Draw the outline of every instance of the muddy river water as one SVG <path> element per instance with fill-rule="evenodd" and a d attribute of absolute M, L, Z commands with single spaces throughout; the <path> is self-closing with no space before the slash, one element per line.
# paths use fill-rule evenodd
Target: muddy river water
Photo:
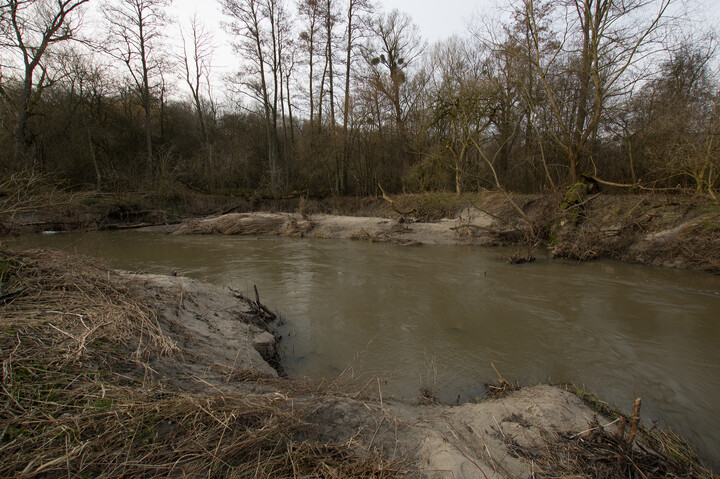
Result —
<path fill-rule="evenodd" d="M 416 399 L 420 387 L 434 391 L 443 402 L 465 401 L 483 395 L 485 383 L 497 380 L 491 361 L 503 376 L 525 385 L 538 382 L 573 382 L 628 411 L 636 397 L 643 397 L 643 423 L 658 420 L 694 443 L 715 464 L 720 463 L 720 277 L 706 274 L 637 266 L 602 260 L 583 264 L 543 259 L 528 265 L 511 266 L 499 257 L 504 250 L 454 246 L 405 247 L 356 241 L 210 236 L 164 236 L 141 232 L 112 232 L 104 233 L 39 235 L 11 240 L 13 246 L 62 248 L 105 258 L 112 267 L 162 273 L 178 273 L 247 291 L 258 286 L 262 302 L 279 311 L 287 321 L 282 328 L 284 365 L 290 376 L 327 377 L 378 374 L 383 395 Z"/>

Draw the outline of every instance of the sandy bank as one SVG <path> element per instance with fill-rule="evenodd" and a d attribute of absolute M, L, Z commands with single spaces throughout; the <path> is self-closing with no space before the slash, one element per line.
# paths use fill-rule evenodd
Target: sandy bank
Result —
<path fill-rule="evenodd" d="M 458 195 L 447 193 L 410 194 L 395 196 L 392 204 L 382 198 L 334 197 L 317 200 L 299 197 L 251 202 L 241 198 L 213 197 L 191 194 L 167 197 L 161 195 L 79 194 L 46 205 L 30 203 L 19 210 L 0 215 L 0 234 L 53 230 L 60 231 L 134 228 L 148 226 L 178 233 L 197 233 L 306 236 L 391 242 L 406 245 L 428 244 L 515 245 L 523 256 L 529 247 L 544 246 L 553 257 L 584 261 L 600 257 L 608 257 L 628 262 L 720 273 L 720 206 L 703 197 L 684 194 L 615 194 L 611 193 L 576 195 L 567 190 L 559 190 L 546 195 L 514 194 L 509 196 L 490 191 Z M 225 213 L 205 217 L 212 211 Z"/>
<path fill-rule="evenodd" d="M 516 245 L 522 253 L 540 246 L 546 247 L 552 257 L 585 261 L 601 257 L 606 257 L 636 263 L 720 273 L 720 206 L 685 198 L 651 196 L 622 196 L 598 195 L 588 198 L 580 205 L 561 208 L 561 198 L 550 196 L 515 196 L 514 201 L 519 209 L 511 205 L 508 198 L 496 194 L 483 196 L 451 217 L 422 222 L 416 216 L 400 215 L 381 217 L 266 212 L 234 213 L 188 220 L 178 225 L 166 227 L 162 230 L 174 234 L 216 234 L 271 235 L 339 239 L 352 239 L 394 243 L 402 245 L 447 244 L 488 246 Z"/>
<path fill-rule="evenodd" d="M 467 209 L 456 219 L 444 219 L 434 222 L 421 222 L 410 219 L 329 215 L 304 215 L 289 213 L 233 213 L 200 219 L 187 220 L 179 225 L 166 228 L 165 231 L 174 234 L 192 234 L 261 235 L 320 238 L 331 239 L 350 239 L 388 242 L 405 245 L 436 244 L 459 244 L 494 245 L 500 243 L 500 236 L 506 229 L 499 230 L 495 227 L 491 216 L 478 210 Z"/>
<path fill-rule="evenodd" d="M 641 431 L 630 446 L 617 432 L 617 423 L 596 413 L 574 395 L 557 387 L 537 386 L 514 391 L 504 386 L 502 397 L 456 406 L 410 404 L 383 397 L 373 380 L 361 388 L 278 377 L 277 336 L 273 331 L 275 317 L 266 306 L 235 291 L 184 278 L 111 271 L 89 260 L 54 252 L 13 254 L 2 253 L 2 287 L 0 291 L 0 341 L 3 370 L 0 416 L 0 477 L 110 476 L 115 477 L 198 477 L 212 473 L 218 477 L 424 477 L 436 478 L 597 476 L 614 477 L 646 477 L 671 474 L 681 477 L 710 477 L 691 460 L 667 455 L 668 447 L 659 437 Z"/>
<path fill-rule="evenodd" d="M 521 457 L 517 451 L 547 448 L 548 443 L 559 439 L 558 433 L 570 436 L 585 430 L 596 415 L 573 394 L 555 387 L 535 386 L 516 391 L 503 398 L 455 407 L 432 404 L 416 405 L 377 397 L 374 393 L 354 394 L 320 391 L 316 394 L 300 392 L 282 398 L 287 407 L 299 407 L 311 427 L 304 436 L 334 443 L 355 442 L 358 447 L 385 455 L 390 459 L 404 462 L 408 471 L 413 471 L 422 477 L 529 477 L 533 466 Z M 256 308 L 236 292 L 186 278 L 124 273 L 123 277 L 142 289 L 143 293 L 157 307 L 159 324 L 178 349 L 181 356 L 172 361 L 156 360 L 149 363 L 164 379 L 182 389 L 203 390 L 219 389 L 229 395 L 248 392 L 253 389 L 280 393 L 293 384 L 291 379 L 277 390 L 261 382 L 229 383 L 226 379 L 240 371 L 252 371 L 260 376 L 277 377 L 277 372 L 271 365 L 276 359 L 276 335 L 271 334 L 272 326 L 258 319 Z"/>

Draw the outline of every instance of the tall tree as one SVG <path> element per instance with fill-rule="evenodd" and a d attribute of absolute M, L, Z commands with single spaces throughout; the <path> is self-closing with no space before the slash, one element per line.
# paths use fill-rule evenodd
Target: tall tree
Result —
<path fill-rule="evenodd" d="M 302 22 L 302 30 L 300 34 L 300 39 L 305 48 L 305 52 L 308 66 L 308 84 L 309 106 L 310 135 L 312 135 L 315 122 L 314 80 L 316 75 L 315 68 L 315 59 L 319 32 L 321 31 L 322 25 L 322 9 L 319 0 L 300 0 L 298 7 L 299 15 Z"/>
<path fill-rule="evenodd" d="M 469 45 L 458 37 L 451 37 L 447 41 L 437 44 L 431 56 L 437 83 L 433 89 L 433 99 L 434 121 L 440 125 L 440 138 L 446 150 L 450 153 L 455 182 L 455 190 L 458 195 L 462 193 L 465 172 L 471 168 L 468 162 L 469 153 L 482 143 L 481 136 L 494 120 L 502 89 L 497 81 L 490 74 L 489 59 L 481 54 L 481 50 L 475 45 Z"/>
<path fill-rule="evenodd" d="M 244 83 L 253 97 L 261 102 L 267 134 L 268 160 L 271 187 L 276 189 L 279 185 L 280 174 L 279 167 L 278 115 L 279 88 L 282 80 L 280 66 L 281 56 L 278 34 L 280 29 L 279 24 L 283 11 L 282 0 L 219 0 L 225 14 L 233 20 L 229 25 L 230 33 L 238 38 L 235 48 L 248 62 L 247 73 L 244 78 Z"/>
<path fill-rule="evenodd" d="M 635 78 L 630 73 L 646 55 L 660 27 L 670 4 L 676 0 L 552 0 L 547 3 L 558 21 L 567 24 L 563 39 L 548 51 L 542 49 L 540 13 L 536 6 L 539 0 L 522 0 L 522 10 L 531 40 L 530 60 L 548 99 L 553 116 L 559 131 L 555 136 L 556 143 L 565 151 L 571 181 L 577 181 L 581 173 L 581 156 L 591 136 L 596 132 L 605 109 L 612 100 L 630 89 Z"/>
<path fill-rule="evenodd" d="M 324 18 L 325 48 L 325 62 L 328 78 L 328 95 L 330 111 L 330 125 L 333 132 L 334 132 L 336 121 L 335 115 L 334 90 L 334 82 L 335 78 L 334 69 L 334 46 L 336 39 L 335 26 L 338 22 L 338 16 L 335 11 L 335 2 L 332 0 L 324 0 Z"/>
<path fill-rule="evenodd" d="M 196 13 L 191 19 L 188 33 L 182 32 L 183 48 L 183 54 L 182 61 L 184 69 L 185 80 L 190 90 L 199 128 L 208 162 L 212 163 L 212 141 L 209 122 L 214 120 L 215 108 L 212 95 L 212 88 L 210 80 L 211 64 L 214 47 L 212 33 L 199 20 Z M 206 118 L 208 109 L 213 118 Z"/>
<path fill-rule="evenodd" d="M 48 61 L 55 47 L 74 38 L 80 23 L 80 7 L 90 0 L 5 0 L 0 6 L 0 43 L 4 48 L 9 49 L 12 55 L 20 59 L 20 78 L 21 86 L 18 94 L 13 95 L 0 85 L 0 92 L 6 101 L 13 103 L 16 117 L 14 133 L 14 156 L 17 166 L 23 163 L 31 143 L 27 137 L 27 124 L 35 106 L 39 101 L 44 90 L 55 81 L 48 67 Z"/>
<path fill-rule="evenodd" d="M 355 53 L 359 46 L 358 41 L 362 36 L 362 28 L 363 22 L 359 21 L 363 15 L 367 15 L 371 13 L 373 9 L 372 0 L 348 0 L 346 14 L 345 45 L 345 86 L 343 106 L 343 155 L 337 166 L 338 173 L 337 178 L 338 183 L 337 188 L 340 194 L 347 194 L 347 169 L 350 159 L 351 145 L 350 132 L 348 128 L 349 123 L 351 103 L 351 90 L 350 85 L 353 72 L 352 66 Z"/>
<path fill-rule="evenodd" d="M 403 97 L 403 85 L 407 85 L 409 68 L 422 53 L 425 47 L 425 43 L 421 38 L 419 30 L 407 14 L 401 13 L 396 9 L 391 12 L 378 16 L 370 24 L 370 28 L 374 37 L 374 41 L 368 49 L 368 59 L 372 69 L 372 78 L 374 85 L 390 103 L 395 124 L 402 136 L 405 130 L 406 110 L 406 103 Z"/>
<path fill-rule="evenodd" d="M 160 47 L 163 29 L 167 22 L 164 10 L 172 0 L 109 0 L 104 4 L 103 13 L 109 27 L 109 41 L 107 50 L 110 54 L 124 63 L 143 106 L 147 161 L 147 177 L 152 183 L 155 178 L 155 167 L 152 136 L 151 117 L 153 94 L 160 71 L 162 57 Z"/>

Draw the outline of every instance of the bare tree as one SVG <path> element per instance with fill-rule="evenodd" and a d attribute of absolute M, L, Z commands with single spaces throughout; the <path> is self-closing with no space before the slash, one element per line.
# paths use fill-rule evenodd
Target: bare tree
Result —
<path fill-rule="evenodd" d="M 234 48 L 248 61 L 247 73 L 244 77 L 244 84 L 248 89 L 250 94 L 261 103 L 266 127 L 268 150 L 268 161 L 270 173 L 270 182 L 273 189 L 279 186 L 280 173 L 279 166 L 278 117 L 279 90 L 282 81 L 281 68 L 281 52 L 279 38 L 280 25 L 284 12 L 282 0 L 219 0 L 225 14 L 233 20 L 228 26 L 230 33 L 239 38 Z"/>
<path fill-rule="evenodd" d="M 17 164 L 22 164 L 30 144 L 26 133 L 28 120 L 32 114 L 33 109 L 40 99 L 44 90 L 56 81 L 48 68 L 48 60 L 57 45 L 73 39 L 80 24 L 80 7 L 90 0 L 6 0 L 0 6 L 0 44 L 20 60 L 20 69 L 21 87 L 18 94 L 11 98 L 11 94 L 0 86 L 0 90 L 5 100 L 14 104 L 16 119 L 14 134 L 14 157 Z"/>
<path fill-rule="evenodd" d="M 330 111 L 330 124 L 333 134 L 336 124 L 334 95 L 334 82 L 335 78 L 334 69 L 334 45 L 336 40 L 335 27 L 339 20 L 338 15 L 335 10 L 335 2 L 332 0 L 324 0 L 324 16 L 325 52 L 325 62 L 328 79 L 328 96 Z"/>
<path fill-rule="evenodd" d="M 163 29 L 167 22 L 163 9 L 170 4 L 172 0 L 109 0 L 104 4 L 103 13 L 109 27 L 109 43 L 106 51 L 124 63 L 143 106 L 146 144 L 148 177 L 152 183 L 155 177 L 151 120 L 153 92 L 157 84 L 155 78 L 159 77 L 162 57 L 160 47 Z"/>
<path fill-rule="evenodd" d="M 199 20 L 196 14 L 190 19 L 189 33 L 181 32 L 183 43 L 183 55 L 182 62 L 184 70 L 185 81 L 190 89 L 200 132 L 208 162 L 212 163 L 212 141 L 209 122 L 206 111 L 208 107 L 212 115 L 215 110 L 212 94 L 212 88 L 210 78 L 212 57 L 214 50 L 213 37 L 211 32 Z"/>
<path fill-rule="evenodd" d="M 669 6 L 674 0 L 551 0 L 547 3 L 558 21 L 567 25 L 560 41 L 556 42 L 554 48 L 542 50 L 542 33 L 537 0 L 522 0 L 521 14 L 525 19 L 531 44 L 529 59 L 547 96 L 551 111 L 559 132 L 553 136 L 567 156 L 567 163 L 572 181 L 577 181 L 581 173 L 580 159 L 589 139 L 596 133 L 605 108 L 615 98 L 627 92 L 635 79 L 630 73 L 649 53 L 649 48 L 661 26 Z"/>
<path fill-rule="evenodd" d="M 396 126 L 403 135 L 406 117 L 406 103 L 402 93 L 403 85 L 407 84 L 409 67 L 419 58 L 427 44 L 421 39 L 419 30 L 408 15 L 401 13 L 396 9 L 391 12 L 377 17 L 369 24 L 375 39 L 366 52 L 368 61 L 372 67 L 372 79 L 375 86 L 390 103 Z"/>
<path fill-rule="evenodd" d="M 63 53 L 60 67 L 63 74 L 61 84 L 65 91 L 69 110 L 65 115 L 69 126 L 74 122 L 74 129 L 79 138 L 83 140 L 78 143 L 79 152 L 72 156 L 76 160 L 82 157 L 85 152 L 89 155 L 95 177 L 95 185 L 98 191 L 102 188 L 102 175 L 98 158 L 96 145 L 103 120 L 103 101 L 109 96 L 110 86 L 105 66 L 95 63 L 91 55 L 84 54 L 74 48 Z"/>
<path fill-rule="evenodd" d="M 689 38 L 669 53 L 669 58 L 661 63 L 659 77 L 645 84 L 633 111 L 627 113 L 628 120 L 622 125 L 631 167 L 644 166 L 634 164 L 633 149 L 639 146 L 642 163 L 651 162 L 656 170 L 673 179 L 673 186 L 677 182 L 676 178 L 683 176 L 692 180 L 698 193 L 707 194 L 718 200 L 714 190 L 720 170 L 720 95 L 717 90 L 720 84 L 713 71 L 711 63 L 715 57 L 717 45 L 715 38 Z"/>
<path fill-rule="evenodd" d="M 481 136 L 494 121 L 501 90 L 499 82 L 490 76 L 489 61 L 474 44 L 469 46 L 457 36 L 450 39 L 437 45 L 432 54 L 432 61 L 437 72 L 433 95 L 434 122 L 440 126 L 441 140 L 452 158 L 456 194 L 462 194 L 464 172 L 469 168 L 467 158 L 469 152 L 475 149 L 474 145 L 482 143 Z"/>
<path fill-rule="evenodd" d="M 308 67 L 308 74 L 309 116 L 311 135 L 314 127 L 315 120 L 314 82 L 316 73 L 315 70 L 315 60 L 318 36 L 322 26 L 322 9 L 319 0 L 301 0 L 298 5 L 299 15 L 303 24 L 300 39 L 305 47 Z"/>
<path fill-rule="evenodd" d="M 367 15 L 371 13 L 373 9 L 372 0 L 348 0 L 346 15 L 345 44 L 345 86 L 343 108 L 343 155 L 337 166 L 338 174 L 338 181 L 337 188 L 340 194 L 347 194 L 347 166 L 350 160 L 350 152 L 351 143 L 349 128 L 349 114 L 351 106 L 351 90 L 350 85 L 353 72 L 352 65 L 355 52 L 359 47 L 358 40 L 362 37 L 363 29 L 362 30 L 363 22 L 359 21 L 363 15 Z"/>

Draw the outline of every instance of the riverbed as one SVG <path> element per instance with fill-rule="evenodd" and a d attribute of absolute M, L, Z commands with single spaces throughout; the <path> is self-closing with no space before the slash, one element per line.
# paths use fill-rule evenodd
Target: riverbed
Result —
<path fill-rule="evenodd" d="M 700 273 L 636 266 L 604 260 L 580 264 L 539 258 L 535 263 L 512 266 L 500 258 L 510 250 L 439 245 L 414 248 L 358 241 L 212 236 L 164 236 L 137 231 L 27 236 L 5 242 L 14 246 L 62 248 L 105 258 L 112 267 L 160 273 L 177 273 L 250 292 L 256 284 L 263 302 L 279 312 L 287 321 L 283 327 L 283 363 L 289 376 L 333 377 L 379 374 L 383 395 L 415 399 L 422 387 L 448 403 L 471 400 L 484 394 L 484 383 L 498 379 L 490 364 L 494 363 L 502 375 L 524 385 L 540 382 L 573 382 L 628 411 L 635 397 L 643 397 L 643 415 L 646 426 L 655 418 L 690 440 L 716 463 L 720 458 L 720 349 L 720 277 Z"/>

